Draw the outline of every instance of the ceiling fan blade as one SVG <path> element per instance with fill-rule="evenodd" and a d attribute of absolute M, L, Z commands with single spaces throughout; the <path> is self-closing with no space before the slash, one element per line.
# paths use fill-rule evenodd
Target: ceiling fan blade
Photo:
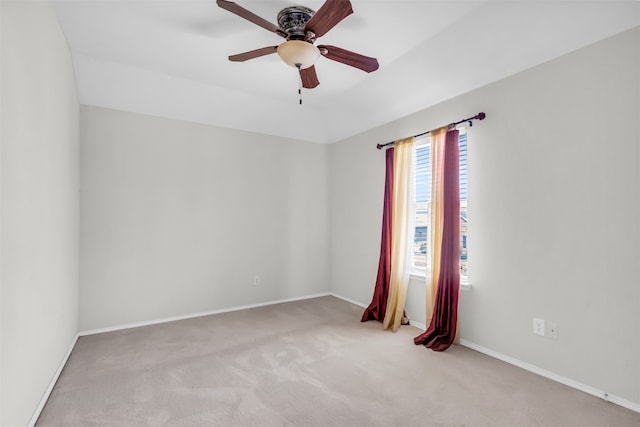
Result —
<path fill-rule="evenodd" d="M 317 87 L 320 84 L 313 64 L 309 67 L 304 69 L 300 69 L 300 75 L 302 82 L 303 87 L 309 89 Z"/>
<path fill-rule="evenodd" d="M 235 62 L 243 62 L 247 60 L 267 55 L 275 53 L 277 50 L 278 46 L 270 46 L 250 51 L 234 55 L 229 56 L 229 60 Z"/>
<path fill-rule="evenodd" d="M 324 35 L 338 23 L 353 12 L 351 4 L 349 0 L 327 0 L 306 24 L 305 30 L 313 32 L 317 38 Z"/>
<path fill-rule="evenodd" d="M 369 73 L 378 69 L 379 65 L 376 58 L 369 57 L 337 47 L 329 45 L 319 45 L 318 48 L 324 57 L 362 70 Z"/>
<path fill-rule="evenodd" d="M 217 5 L 222 8 L 243 18 L 255 24 L 279 35 L 282 37 L 287 37 L 278 26 L 268 21 L 240 6 L 233 2 L 224 0 L 217 0 Z"/>

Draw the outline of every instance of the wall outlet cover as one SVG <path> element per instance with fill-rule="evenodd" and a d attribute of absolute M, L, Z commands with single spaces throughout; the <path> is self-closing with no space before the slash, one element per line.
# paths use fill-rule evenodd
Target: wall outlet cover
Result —
<path fill-rule="evenodd" d="M 545 323 L 544 319 L 537 318 L 533 318 L 533 333 L 537 335 L 544 336 L 545 336 Z"/>

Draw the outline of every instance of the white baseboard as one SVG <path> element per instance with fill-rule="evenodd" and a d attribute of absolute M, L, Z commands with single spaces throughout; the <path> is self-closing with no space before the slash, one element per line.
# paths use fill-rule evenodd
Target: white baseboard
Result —
<path fill-rule="evenodd" d="M 330 295 L 343 300 L 350 303 L 361 307 L 367 309 L 368 305 L 351 299 L 338 294 L 332 292 Z M 426 330 L 426 325 L 424 324 L 410 319 L 408 324 L 422 330 Z"/>
<path fill-rule="evenodd" d="M 330 295 L 343 300 L 350 303 L 366 309 L 368 306 L 368 305 L 351 299 L 335 293 L 332 292 L 328 294 Z"/>
<path fill-rule="evenodd" d="M 108 327 L 82 331 L 77 334 L 80 336 L 84 336 L 133 328 L 158 324 L 212 315 L 266 306 L 289 302 L 297 301 L 326 296 L 333 295 L 329 293 L 319 293 L 308 295 L 278 300 L 238 306 L 195 313 L 175 316 L 125 324 L 117 325 Z"/>
<path fill-rule="evenodd" d="M 415 327 L 421 330 L 426 331 L 427 327 L 426 325 L 420 322 L 415 321 L 410 319 L 409 322 L 410 325 Z"/>
<path fill-rule="evenodd" d="M 34 427 L 36 423 L 56 383 L 74 348 L 79 336 L 77 334 L 73 339 L 70 345 L 57 370 L 51 380 L 39 403 L 30 420 L 27 426 L 30 427 Z"/>
<path fill-rule="evenodd" d="M 459 344 L 461 345 L 526 370 L 570 387 L 592 395 L 617 405 L 640 413 L 640 403 L 633 402 L 623 398 L 610 394 L 605 391 L 596 388 L 546 370 L 541 368 L 476 344 L 467 340 L 461 339 Z"/>

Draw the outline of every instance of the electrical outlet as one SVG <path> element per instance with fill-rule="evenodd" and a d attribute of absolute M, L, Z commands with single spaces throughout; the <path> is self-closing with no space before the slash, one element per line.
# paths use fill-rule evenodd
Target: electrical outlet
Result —
<path fill-rule="evenodd" d="M 260 276 L 256 275 L 253 278 L 253 285 L 255 286 L 259 286 L 260 284 Z"/>
<path fill-rule="evenodd" d="M 546 336 L 552 339 L 557 339 L 558 337 L 558 324 L 554 322 L 547 322 L 546 325 Z"/>
<path fill-rule="evenodd" d="M 544 336 L 545 336 L 545 323 L 544 319 L 537 318 L 533 318 L 533 333 L 537 335 Z"/>

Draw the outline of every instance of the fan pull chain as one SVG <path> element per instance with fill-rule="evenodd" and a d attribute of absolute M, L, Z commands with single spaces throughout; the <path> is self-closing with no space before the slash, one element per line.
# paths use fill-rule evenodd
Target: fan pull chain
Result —
<path fill-rule="evenodd" d="M 302 89 L 302 81 L 301 68 L 301 64 L 296 64 L 296 66 L 299 72 L 299 86 L 298 90 L 299 100 L 299 105 L 302 105 L 302 95 L 301 97 Z"/>

